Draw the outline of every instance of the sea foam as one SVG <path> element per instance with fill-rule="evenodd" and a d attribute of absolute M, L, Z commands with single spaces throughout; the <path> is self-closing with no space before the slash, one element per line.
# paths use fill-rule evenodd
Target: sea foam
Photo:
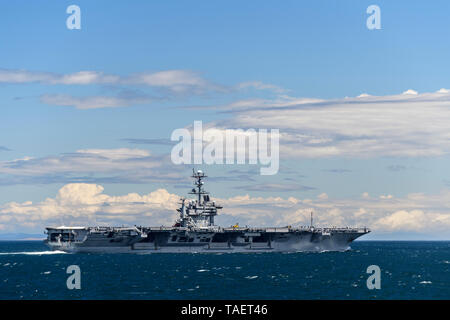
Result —
<path fill-rule="evenodd" d="M 32 252 L 34 251 L 28 252 L 0 252 L 0 255 L 41 255 L 60 254 L 66 254 L 66 252 L 62 251 L 54 250 L 56 251 L 40 251 Z"/>

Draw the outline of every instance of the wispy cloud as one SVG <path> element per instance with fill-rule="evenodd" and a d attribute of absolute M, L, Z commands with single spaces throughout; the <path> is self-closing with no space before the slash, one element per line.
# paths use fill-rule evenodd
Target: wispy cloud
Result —
<path fill-rule="evenodd" d="M 282 192 L 299 191 L 297 192 L 316 190 L 314 189 L 316 188 L 307 186 L 291 183 L 275 184 L 277 183 L 260 183 L 262 184 L 246 185 L 242 185 L 235 188 L 248 191 L 269 192 Z"/>
<path fill-rule="evenodd" d="M 120 140 L 125 141 L 129 143 L 134 144 L 161 145 L 174 145 L 176 142 L 169 140 L 171 139 L 165 138 L 153 139 L 133 138 L 126 138 Z"/>
<path fill-rule="evenodd" d="M 134 105 L 149 103 L 153 100 L 149 98 L 137 97 L 122 97 L 100 96 L 77 97 L 68 95 L 56 94 L 58 95 L 51 95 L 47 94 L 40 97 L 41 102 L 46 104 L 58 106 L 68 106 L 83 110 L 90 109 L 109 108 L 124 107 Z"/>
<path fill-rule="evenodd" d="M 31 183 L 59 183 L 82 182 L 109 183 L 121 183 L 178 182 L 184 180 L 183 167 L 173 165 L 168 155 L 153 155 L 149 150 L 121 148 L 122 149 L 89 149 L 79 150 L 73 153 L 68 153 L 52 156 L 37 158 L 28 157 L 21 159 L 0 162 L 0 175 L 3 175 L 0 183 L 9 185 Z"/>
<path fill-rule="evenodd" d="M 135 74 L 123 79 L 123 82 L 127 84 L 142 85 L 161 88 L 176 94 L 184 94 L 189 93 L 202 94 L 208 91 L 226 91 L 227 89 L 223 86 L 218 85 L 208 81 L 195 72 L 187 70 L 170 70 L 153 73 L 143 73 Z"/>
<path fill-rule="evenodd" d="M 55 84 L 72 85 L 104 84 L 110 84 L 117 83 L 122 79 L 118 76 L 114 75 L 107 75 L 101 72 L 91 71 L 84 71 L 68 74 L 60 74 L 48 72 L 37 72 L 25 70 L 4 69 L 0 69 L 0 83 L 13 83 L 17 84 L 34 83 L 39 83 L 57 85 Z"/>
<path fill-rule="evenodd" d="M 0 69 L 0 84 L 35 84 L 77 86 L 100 85 L 107 88 L 139 88 L 152 91 L 153 95 L 141 94 L 121 94 L 117 96 L 100 95 L 82 96 L 75 96 L 67 94 L 44 94 L 40 96 L 40 101 L 49 105 L 70 106 L 80 109 L 113 108 L 153 102 L 155 100 L 179 98 L 196 95 L 207 96 L 212 93 L 234 93 L 251 89 L 262 91 L 267 91 L 280 94 L 288 91 L 278 86 L 257 81 L 243 82 L 236 85 L 224 85 L 216 83 L 207 79 L 197 72 L 189 70 L 167 70 L 152 72 L 142 72 L 126 75 L 109 74 L 97 71 L 87 70 L 64 74 L 14 69 Z M 16 100 L 22 98 L 17 96 Z"/>
<path fill-rule="evenodd" d="M 9 148 L 2 146 L 0 146 L 0 151 L 11 151 Z"/>
<path fill-rule="evenodd" d="M 49 72 L 39 72 L 24 70 L 4 69 L 0 69 L 0 83 L 18 84 L 37 83 L 55 85 L 91 85 L 95 84 L 106 85 L 137 85 L 163 89 L 167 90 L 175 94 L 183 94 L 187 93 L 194 94 L 200 94 L 209 91 L 225 91 L 226 88 L 207 80 L 195 72 L 188 70 L 169 70 L 154 72 L 144 72 L 123 76 L 107 74 L 96 71 L 83 71 L 67 74 L 61 74 Z"/>
<path fill-rule="evenodd" d="M 244 82 L 240 83 L 236 86 L 239 90 L 251 88 L 258 90 L 267 90 L 272 91 L 279 94 L 289 91 L 276 85 L 264 83 L 260 81 L 251 81 L 249 82 Z"/>
<path fill-rule="evenodd" d="M 442 89 L 433 93 L 415 94 L 411 93 L 387 96 L 373 96 L 365 95 L 360 97 L 329 100 L 299 99 L 285 97 L 268 100 L 239 101 L 229 105 L 216 107 L 232 115 L 226 119 L 212 122 L 207 125 L 218 129 L 235 128 L 280 128 L 280 154 L 286 158 L 354 157 L 363 158 L 384 156 L 417 157 L 439 156 L 450 153 L 450 134 L 448 127 L 450 120 L 450 92 Z"/>

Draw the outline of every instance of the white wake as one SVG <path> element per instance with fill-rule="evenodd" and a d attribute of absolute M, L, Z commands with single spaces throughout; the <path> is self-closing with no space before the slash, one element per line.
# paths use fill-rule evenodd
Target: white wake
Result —
<path fill-rule="evenodd" d="M 61 254 L 66 254 L 67 252 L 55 250 L 56 251 L 47 251 L 29 252 L 0 252 L 0 255 L 42 255 Z"/>

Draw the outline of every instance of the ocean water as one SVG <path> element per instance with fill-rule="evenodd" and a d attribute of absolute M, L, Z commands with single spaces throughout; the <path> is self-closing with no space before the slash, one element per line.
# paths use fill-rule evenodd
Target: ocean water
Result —
<path fill-rule="evenodd" d="M 353 243 L 351 250 L 344 252 L 301 253 L 197 254 L 69 254 L 49 251 L 41 241 L 0 241 L 0 299 L 286 299 L 450 299 L 450 242 L 410 242 L 360 241 Z M 71 265 L 78 265 L 81 270 L 81 290 L 69 290 L 66 285 L 67 277 L 66 268 Z M 381 290 L 369 290 L 365 284 L 369 276 L 366 272 L 368 265 L 378 265 L 381 270 Z"/>

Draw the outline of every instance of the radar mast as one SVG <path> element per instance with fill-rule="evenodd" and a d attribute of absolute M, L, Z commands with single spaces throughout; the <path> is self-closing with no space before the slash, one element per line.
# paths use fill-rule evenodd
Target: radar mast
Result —
<path fill-rule="evenodd" d="M 194 169 L 191 177 L 195 179 L 194 182 L 195 187 L 188 193 L 195 195 L 197 199 L 188 200 L 186 205 L 185 203 L 186 199 L 182 198 L 181 201 L 181 208 L 177 209 L 180 214 L 180 218 L 175 224 L 184 227 L 203 228 L 214 227 L 214 217 L 217 213 L 218 209 L 222 209 L 222 206 L 216 205 L 216 203 L 210 199 L 209 193 L 202 188 L 204 184 L 203 179 L 207 177 L 201 170 L 194 171 Z"/>
<path fill-rule="evenodd" d="M 201 179 L 208 177 L 200 170 L 199 169 L 196 173 L 194 169 L 193 168 L 193 173 L 191 177 L 195 179 L 194 184 L 196 186 L 196 190 L 195 188 L 188 194 L 193 194 L 198 195 L 198 205 L 202 205 L 202 195 L 209 195 L 209 192 L 207 192 L 203 189 L 203 185 L 204 183 Z"/>

